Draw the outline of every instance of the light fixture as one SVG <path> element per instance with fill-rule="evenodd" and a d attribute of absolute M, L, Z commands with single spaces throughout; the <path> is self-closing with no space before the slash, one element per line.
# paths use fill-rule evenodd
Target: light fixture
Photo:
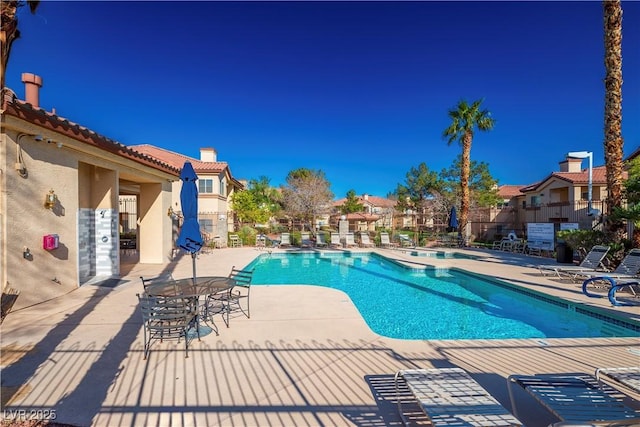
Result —
<path fill-rule="evenodd" d="M 57 202 L 58 198 L 53 189 L 51 189 L 45 197 L 44 207 L 48 209 L 53 209 Z"/>
<path fill-rule="evenodd" d="M 38 142 L 44 141 L 43 140 L 43 136 L 38 134 L 37 135 L 33 135 L 34 140 Z"/>
<path fill-rule="evenodd" d="M 592 197 L 593 175 L 593 152 L 587 151 L 579 151 L 575 152 L 571 152 L 567 153 L 567 156 L 570 157 L 582 159 L 587 158 L 588 160 L 588 196 L 587 215 L 589 216 L 598 215 L 601 211 L 592 209 Z"/>
<path fill-rule="evenodd" d="M 56 144 L 57 148 L 61 148 L 63 147 L 63 143 L 61 142 L 56 142 Z"/>

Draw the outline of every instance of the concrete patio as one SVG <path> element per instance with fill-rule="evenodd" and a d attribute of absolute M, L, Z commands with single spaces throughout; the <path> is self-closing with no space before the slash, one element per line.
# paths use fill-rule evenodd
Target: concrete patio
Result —
<path fill-rule="evenodd" d="M 104 285 L 87 285 L 54 300 L 9 313 L 1 326 L 2 404 L 4 421 L 18 419 L 24 414 L 74 426 L 400 426 L 392 377 L 399 369 L 458 366 L 466 370 L 510 411 L 506 377 L 513 373 L 594 372 L 597 367 L 640 366 L 640 344 L 638 338 L 478 340 L 432 341 L 387 339 L 372 332 L 344 292 L 315 286 L 253 286 L 251 293 L 251 319 L 233 316 L 229 329 L 219 320 L 220 335 L 210 334 L 192 342 L 186 359 L 182 345 L 173 342 L 155 343 L 147 361 L 143 360 L 142 324 L 135 294 L 143 290 L 139 276 L 152 276 L 169 271 L 177 278 L 191 276 L 191 257 L 183 255 L 164 269 L 160 265 L 123 264 L 123 278 Z M 384 255 L 411 265 L 452 266 L 506 280 L 575 302 L 596 305 L 619 316 L 640 321 L 640 307 L 611 307 L 607 299 L 589 299 L 582 294 L 578 285 L 541 276 L 532 265 L 555 260 L 487 250 L 464 250 L 482 259 L 441 259 L 411 256 L 410 251 L 374 249 Z M 227 275 L 232 265 L 243 267 L 262 252 L 252 247 L 214 250 L 197 258 L 197 271 L 200 276 Z M 528 426 L 545 426 L 557 420 L 519 389 L 516 394 L 520 420 Z"/>

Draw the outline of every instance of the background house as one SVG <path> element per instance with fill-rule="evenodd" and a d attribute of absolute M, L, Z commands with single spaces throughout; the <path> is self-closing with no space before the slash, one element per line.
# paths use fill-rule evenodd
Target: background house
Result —
<path fill-rule="evenodd" d="M 538 182 L 523 186 L 500 186 L 499 193 L 505 202 L 494 208 L 480 209 L 472 215 L 472 233 L 483 240 L 492 240 L 502 236 L 513 230 L 520 236 L 525 236 L 528 223 L 554 223 L 557 231 L 562 223 L 577 223 L 581 229 L 589 229 L 600 226 L 601 215 L 588 215 L 588 167 L 581 167 L 586 160 L 568 156 L 559 163 L 559 171 L 551 173 Z M 603 214 L 608 214 L 605 202 L 607 195 L 606 170 L 605 166 L 592 167 L 592 208 Z"/>
<path fill-rule="evenodd" d="M 346 215 L 349 222 L 349 229 L 352 231 L 373 231 L 376 229 L 392 229 L 395 218 L 397 214 L 395 209 L 397 201 L 386 198 L 364 194 L 357 197 L 358 203 L 363 204 L 363 209 L 361 213 L 354 213 Z M 337 222 L 341 217 L 340 208 L 346 201 L 346 197 L 334 201 L 333 206 L 334 212 L 331 216 L 330 222 L 332 226 L 337 227 Z"/>
<path fill-rule="evenodd" d="M 216 239 L 221 243 L 226 245 L 228 231 L 235 231 L 234 225 L 236 222 L 230 204 L 231 197 L 235 191 L 244 190 L 244 185 L 232 176 L 228 163 L 217 160 L 217 152 L 212 148 L 200 148 L 200 160 L 151 145 L 135 145 L 130 148 L 158 159 L 181 170 L 186 160 L 191 163 L 198 177 L 198 220 L 203 233 L 210 239 Z M 175 181 L 173 185 L 171 208 L 173 212 L 180 214 L 180 197 L 181 181 Z"/>

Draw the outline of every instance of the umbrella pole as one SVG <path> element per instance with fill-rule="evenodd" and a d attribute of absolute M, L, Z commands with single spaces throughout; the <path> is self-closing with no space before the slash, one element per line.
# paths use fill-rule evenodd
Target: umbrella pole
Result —
<path fill-rule="evenodd" d="M 196 276 L 197 278 L 196 271 L 196 252 L 192 252 L 191 254 L 192 258 L 193 274 L 193 281 L 194 287 L 196 284 Z"/>

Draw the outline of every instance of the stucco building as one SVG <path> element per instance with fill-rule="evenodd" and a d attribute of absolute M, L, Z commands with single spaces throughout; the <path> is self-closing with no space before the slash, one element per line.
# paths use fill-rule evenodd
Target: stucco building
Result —
<path fill-rule="evenodd" d="M 25 100 L 21 100 L 10 90 L 4 90 L 2 100 L 0 163 L 0 243 L 1 281 L 3 290 L 11 288 L 20 292 L 13 309 L 35 304 L 68 292 L 79 286 L 111 278 L 116 281 L 120 274 L 119 225 L 119 195 L 134 193 L 137 199 L 137 249 L 141 263 L 167 263 L 173 254 L 172 219 L 167 213 L 174 202 L 173 188 L 179 181 L 180 168 L 112 140 L 66 118 L 40 107 L 39 90 L 42 85 L 42 78 L 26 72 L 22 77 L 25 84 Z"/>
<path fill-rule="evenodd" d="M 218 161 L 216 149 L 212 148 L 200 148 L 200 159 L 193 158 L 152 145 L 137 145 L 129 147 L 138 152 L 146 154 L 179 169 L 183 167 L 185 161 L 190 161 L 198 177 L 198 220 L 204 235 L 211 239 L 216 239 L 216 244 L 227 245 L 227 231 L 234 231 L 235 220 L 230 201 L 234 192 L 244 189 L 243 183 L 233 177 L 229 166 L 226 162 Z M 171 211 L 180 214 L 180 196 L 181 182 L 174 182 L 172 189 Z"/>

